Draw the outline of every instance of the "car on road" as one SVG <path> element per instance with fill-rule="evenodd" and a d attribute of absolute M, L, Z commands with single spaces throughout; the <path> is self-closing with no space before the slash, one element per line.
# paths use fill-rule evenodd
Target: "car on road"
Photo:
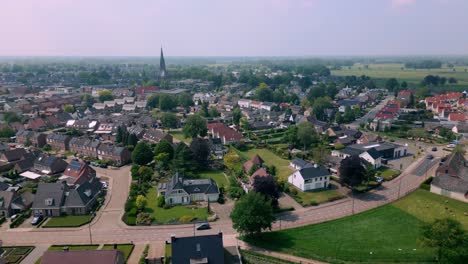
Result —
<path fill-rule="evenodd" d="M 430 154 L 426 156 L 427 157 L 425 158 L 430 160 L 434 158 L 435 157 L 431 154 Z"/>
<path fill-rule="evenodd" d="M 108 168 L 108 165 L 106 164 L 100 164 L 99 167 L 102 168 Z"/>
<path fill-rule="evenodd" d="M 384 178 L 380 176 L 375 176 L 375 178 L 378 183 L 382 183 L 384 180 Z"/>
<path fill-rule="evenodd" d="M 33 217 L 32 221 L 31 222 L 32 225 L 37 225 L 43 220 L 43 216 L 40 215 L 38 216 Z"/>
<path fill-rule="evenodd" d="M 454 148 L 457 146 L 454 144 L 451 144 L 447 145 L 447 148 Z"/>
<path fill-rule="evenodd" d="M 432 151 L 437 151 L 437 147 L 433 146 L 435 147 L 432 147 Z"/>
<path fill-rule="evenodd" d="M 106 190 L 108 187 L 108 183 L 105 181 L 101 181 L 103 189 Z"/>
<path fill-rule="evenodd" d="M 199 223 L 196 227 L 196 230 L 206 230 L 211 228 L 209 224 L 210 223 L 201 223 L 200 225 Z"/>

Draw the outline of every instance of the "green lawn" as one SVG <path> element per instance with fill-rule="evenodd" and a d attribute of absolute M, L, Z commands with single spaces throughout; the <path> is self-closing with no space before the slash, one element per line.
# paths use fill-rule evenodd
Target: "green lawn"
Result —
<path fill-rule="evenodd" d="M 278 156 L 269 150 L 267 149 L 251 149 L 249 150 L 241 153 L 250 158 L 257 154 L 264 160 L 267 166 L 271 166 L 273 165 L 276 167 L 277 171 L 277 176 L 281 179 L 287 181 L 287 177 L 294 172 L 289 168 L 289 161 Z"/>
<path fill-rule="evenodd" d="M 127 261 L 131 254 L 134 248 L 134 245 L 132 244 L 117 244 L 117 249 L 121 251 L 124 255 L 125 260 Z M 102 248 L 102 250 L 109 250 L 114 249 L 114 245 L 112 244 L 105 244 Z"/>
<path fill-rule="evenodd" d="M 92 220 L 92 217 L 88 215 L 79 215 L 75 216 L 67 216 L 53 217 L 42 227 L 46 228 L 67 227 L 78 227 L 88 223 Z"/>
<path fill-rule="evenodd" d="M 216 182 L 219 187 L 222 186 L 226 187 L 230 184 L 222 171 L 206 171 L 199 174 L 200 178 L 212 178 Z"/>
<path fill-rule="evenodd" d="M 423 190 L 418 190 L 410 195 L 394 203 L 394 206 L 410 214 L 423 221 L 428 222 L 432 221 L 438 218 L 452 217 L 460 222 L 467 231 L 468 229 L 468 217 L 463 214 L 468 213 L 468 204 Z"/>
<path fill-rule="evenodd" d="M 18 264 L 35 248 L 31 246 L 13 246 L 11 247 L 0 247 L 3 251 L 3 257 L 6 261 L 7 264 Z"/>
<path fill-rule="evenodd" d="M 340 76 L 356 75 L 357 76 L 366 75 L 372 78 L 380 79 L 397 78 L 399 82 L 404 80 L 411 83 L 420 83 L 426 75 L 438 75 L 441 77 L 455 77 L 458 81 L 458 86 L 468 84 L 468 72 L 463 71 L 468 68 L 468 67 L 455 67 L 455 72 L 451 69 L 445 67 L 438 69 L 408 69 L 400 70 L 405 65 L 401 64 L 395 64 L 385 63 L 383 64 L 369 64 L 369 68 L 367 69 L 362 65 L 356 65 L 348 69 L 348 67 L 344 67 L 340 70 L 334 70 L 330 73 L 333 75 Z"/>
<path fill-rule="evenodd" d="M 334 190 L 324 190 L 310 191 L 306 192 L 298 191 L 297 195 L 292 195 L 296 200 L 298 202 L 304 206 L 318 204 L 326 202 L 330 200 L 337 200 L 344 197 L 338 190 L 332 189 Z"/>
<path fill-rule="evenodd" d="M 49 251 L 62 251 L 64 247 L 68 247 L 71 251 L 92 250 L 96 250 L 99 246 L 98 244 L 89 245 L 89 244 L 87 245 L 53 245 L 48 248 Z"/>
<path fill-rule="evenodd" d="M 401 173 L 397 171 L 392 169 L 386 168 L 379 168 L 379 170 L 377 170 L 378 175 L 382 177 L 387 181 L 389 181 L 393 179 L 399 175 Z"/>
<path fill-rule="evenodd" d="M 246 239 L 251 243 L 266 249 L 309 258 L 332 262 L 343 261 L 390 262 L 427 262 L 433 259 L 434 253 L 431 249 L 423 247 L 418 241 L 420 237 L 421 227 L 424 223 L 451 215 L 445 211 L 452 211 L 453 217 L 460 221 L 464 227 L 468 229 L 468 219 L 462 214 L 468 211 L 468 204 L 460 202 L 422 190 L 418 190 L 408 196 L 394 203 L 355 215 L 328 222 L 275 232 L 263 233 L 257 238 Z"/>
<path fill-rule="evenodd" d="M 206 220 L 209 215 L 206 208 L 190 208 L 186 206 L 175 206 L 169 209 L 161 208 L 157 206 L 157 188 L 151 188 L 148 192 L 146 196 L 148 202 L 147 205 L 146 211 L 152 214 L 154 218 L 156 223 L 163 223 L 176 222 L 183 216 L 190 216 L 195 218 L 199 220 Z"/>
<path fill-rule="evenodd" d="M 193 140 L 190 138 L 185 138 L 181 130 L 172 130 L 168 133 L 171 134 L 173 137 L 174 138 L 186 143 L 189 143 Z"/>

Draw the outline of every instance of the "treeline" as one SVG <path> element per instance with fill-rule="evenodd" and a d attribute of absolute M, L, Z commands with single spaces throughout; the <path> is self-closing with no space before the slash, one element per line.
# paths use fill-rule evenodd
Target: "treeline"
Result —
<path fill-rule="evenodd" d="M 437 75 L 428 75 L 421 81 L 421 85 L 426 86 L 431 86 L 429 85 L 436 86 L 444 85 L 447 83 L 451 84 L 455 84 L 458 82 L 456 78 L 452 77 L 448 78 L 444 77 L 441 77 Z"/>
<path fill-rule="evenodd" d="M 428 69 L 441 68 L 442 66 L 442 62 L 438 60 L 423 60 L 421 61 L 413 61 L 407 62 L 404 64 L 405 68 L 424 69 Z"/>

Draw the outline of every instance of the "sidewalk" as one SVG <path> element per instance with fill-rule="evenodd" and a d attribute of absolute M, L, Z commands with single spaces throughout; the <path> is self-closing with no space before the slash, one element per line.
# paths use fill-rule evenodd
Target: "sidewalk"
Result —
<path fill-rule="evenodd" d="M 49 245 L 45 245 L 41 244 L 42 245 L 36 245 L 34 249 L 26 258 L 21 261 L 21 263 L 30 264 L 34 264 L 44 253 L 49 247 Z"/>
<path fill-rule="evenodd" d="M 144 244 L 135 244 L 135 246 L 127 262 L 129 264 L 138 264 L 139 260 L 142 255 L 142 253 L 146 245 L 146 243 L 142 243 Z"/>
<path fill-rule="evenodd" d="M 281 259 L 287 261 L 304 264 L 323 264 L 327 262 L 322 262 L 315 260 L 308 259 L 295 256 L 276 252 L 266 250 L 258 247 L 252 246 L 242 241 L 239 241 L 239 246 L 240 244 L 241 249 L 247 250 L 262 254 Z"/>

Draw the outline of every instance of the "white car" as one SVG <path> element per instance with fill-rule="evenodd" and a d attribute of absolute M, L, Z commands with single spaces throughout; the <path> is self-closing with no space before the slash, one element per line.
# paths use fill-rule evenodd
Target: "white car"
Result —
<path fill-rule="evenodd" d="M 457 146 L 454 144 L 451 144 L 447 145 L 447 148 L 454 148 Z"/>

